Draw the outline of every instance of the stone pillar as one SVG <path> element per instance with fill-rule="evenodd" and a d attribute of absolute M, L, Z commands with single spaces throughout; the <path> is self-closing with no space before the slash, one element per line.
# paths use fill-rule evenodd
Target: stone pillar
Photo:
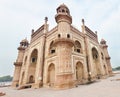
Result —
<path fill-rule="evenodd" d="M 84 41 L 85 46 L 84 44 L 85 48 L 85 54 L 86 58 L 87 72 L 87 77 L 88 81 L 91 81 L 92 75 L 91 62 L 90 57 L 90 53 L 89 49 L 90 49 L 89 45 L 88 41 L 89 42 L 86 30 L 85 29 L 85 22 L 83 18 L 82 20 L 82 24 L 84 24 L 80 27 L 82 28 L 82 34 L 83 32 L 85 34 Z"/>
<path fill-rule="evenodd" d="M 36 67 L 36 76 L 35 81 L 34 88 L 39 88 L 43 86 L 43 75 L 44 63 L 45 49 L 45 34 L 42 38 L 41 43 L 42 43 L 39 49 L 40 51 L 39 50 L 40 56 L 38 56 L 38 63 Z"/>
<path fill-rule="evenodd" d="M 48 29 L 49 25 L 47 23 L 48 19 L 49 18 L 45 17 L 44 29 L 43 33 L 44 31 L 44 35 L 42 37 L 41 44 L 39 50 L 40 56 L 38 56 L 38 63 L 36 67 L 36 71 L 35 75 L 36 73 L 35 83 L 33 87 L 36 88 L 42 87 L 43 83 L 43 74 L 44 70 L 43 72 L 44 66 L 44 62 L 45 58 L 44 60 L 45 56 L 45 48 L 46 38 L 46 34 L 48 31 Z"/>

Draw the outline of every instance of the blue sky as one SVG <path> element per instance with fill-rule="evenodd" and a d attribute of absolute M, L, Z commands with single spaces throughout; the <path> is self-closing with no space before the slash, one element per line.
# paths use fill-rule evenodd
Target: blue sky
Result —
<path fill-rule="evenodd" d="M 27 37 L 29 40 L 31 33 L 31 29 L 35 29 L 35 30 L 41 26 L 44 22 L 44 17 L 47 16 L 49 21 L 48 22 L 50 26 L 50 29 L 56 25 L 56 23 L 54 17 L 56 13 L 56 9 L 60 4 L 65 3 L 68 7 L 70 10 L 71 15 L 73 19 L 73 23 L 72 24 L 80 30 L 81 30 L 81 19 L 84 18 L 85 20 L 85 24 L 94 31 L 97 31 L 98 33 L 99 40 L 101 40 L 101 38 L 104 38 L 109 46 L 108 50 L 111 57 L 111 62 L 113 67 L 120 66 L 120 35 L 120 0 L 0 0 L 0 46 L 0 61 L 1 59 L 0 68 L 0 76 L 7 75 L 9 75 L 7 74 L 13 75 L 14 67 L 13 62 L 16 60 L 17 56 L 17 47 L 19 46 L 19 42 L 23 39 Z"/>

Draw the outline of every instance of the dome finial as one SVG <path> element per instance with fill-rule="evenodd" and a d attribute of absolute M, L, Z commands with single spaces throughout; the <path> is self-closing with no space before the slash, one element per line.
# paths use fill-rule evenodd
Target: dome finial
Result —
<path fill-rule="evenodd" d="M 32 35 L 34 33 L 34 29 L 32 29 L 31 33 L 32 31 Z"/>
<path fill-rule="evenodd" d="M 99 32 L 95 31 L 95 35 L 96 34 Z"/>

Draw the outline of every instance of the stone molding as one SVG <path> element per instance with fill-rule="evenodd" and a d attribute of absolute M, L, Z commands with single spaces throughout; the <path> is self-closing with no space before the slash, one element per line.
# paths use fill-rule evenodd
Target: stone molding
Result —
<path fill-rule="evenodd" d="M 17 66 L 22 66 L 22 63 L 24 62 L 14 62 L 14 65 Z"/>

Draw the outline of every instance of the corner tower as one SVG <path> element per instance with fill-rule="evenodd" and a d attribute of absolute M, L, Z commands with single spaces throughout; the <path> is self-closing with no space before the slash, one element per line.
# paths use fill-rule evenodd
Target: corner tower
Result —
<path fill-rule="evenodd" d="M 107 47 L 108 49 L 108 45 L 107 45 L 105 40 L 103 39 L 102 38 L 100 43 L 103 49 L 105 56 L 106 61 L 108 68 L 109 75 L 113 74 L 112 73 L 112 69 L 110 59 L 111 59 L 109 55 L 108 51 Z"/>
<path fill-rule="evenodd" d="M 73 77 L 72 68 L 72 48 L 74 45 L 74 41 L 71 39 L 70 30 L 71 25 L 72 21 L 72 17 L 70 16 L 70 12 L 67 6 L 63 4 L 61 5 L 57 8 L 57 14 L 55 15 L 55 19 L 58 25 L 58 29 L 57 34 L 58 35 L 54 41 L 53 45 L 57 48 L 57 58 L 58 56 L 57 62 L 58 62 L 56 66 L 57 70 L 56 68 L 56 78 L 54 87 L 60 89 L 65 88 L 63 89 L 68 88 L 75 86 L 74 85 Z"/>
<path fill-rule="evenodd" d="M 14 87 L 18 87 L 19 85 L 20 74 L 23 61 L 23 57 L 24 57 L 25 50 L 28 46 L 29 44 L 27 39 L 23 39 L 20 43 L 20 46 L 18 48 L 18 54 L 16 62 L 14 62 L 15 70 L 14 71 L 14 75 L 12 83 L 13 88 Z"/>

